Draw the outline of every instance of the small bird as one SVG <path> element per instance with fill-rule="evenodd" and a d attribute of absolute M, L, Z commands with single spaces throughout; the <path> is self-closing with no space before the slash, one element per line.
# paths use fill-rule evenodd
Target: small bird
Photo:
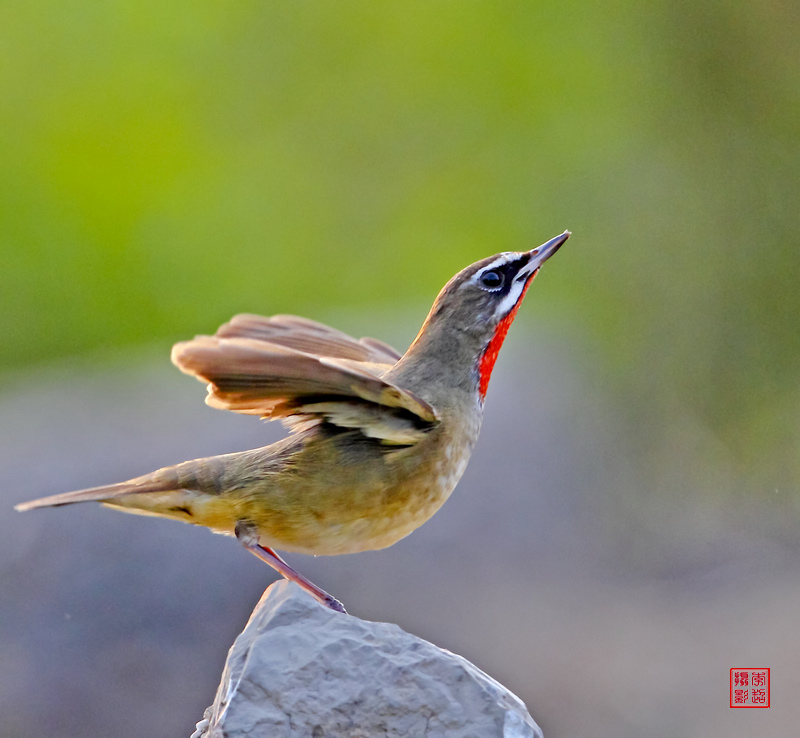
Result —
<path fill-rule="evenodd" d="M 174 345 L 171 361 L 181 370 L 208 384 L 209 406 L 282 421 L 292 434 L 267 447 L 188 461 L 120 483 L 50 496 L 16 505 L 20 511 L 94 500 L 126 512 L 169 518 L 210 528 L 214 532 L 235 536 L 243 546 L 331 609 L 346 612 L 341 603 L 289 566 L 273 549 L 316 555 L 336 555 L 385 548 L 400 540 L 428 520 L 447 500 L 464 471 L 479 433 L 486 390 L 500 347 L 534 276 L 570 235 L 568 230 L 537 248 L 522 252 L 504 252 L 477 262 L 455 275 L 442 289 L 414 341 L 403 356 L 385 343 L 371 338 L 357 339 L 317 322 L 291 315 L 237 315 L 213 334 Z"/>

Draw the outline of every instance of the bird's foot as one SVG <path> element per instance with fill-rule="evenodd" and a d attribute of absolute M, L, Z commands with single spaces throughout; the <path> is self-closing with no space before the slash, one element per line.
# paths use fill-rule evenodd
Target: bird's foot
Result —
<path fill-rule="evenodd" d="M 258 533 L 255 526 L 245 521 L 238 521 L 235 530 L 235 534 L 240 543 L 249 551 L 276 570 L 285 578 L 296 583 L 310 594 L 319 602 L 332 610 L 346 614 L 346 610 L 340 601 L 320 588 L 294 569 L 273 550 L 258 543 Z"/>

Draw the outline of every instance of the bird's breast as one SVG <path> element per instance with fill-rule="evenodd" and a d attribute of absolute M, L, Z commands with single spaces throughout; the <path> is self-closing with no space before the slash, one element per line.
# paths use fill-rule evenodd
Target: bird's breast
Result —
<path fill-rule="evenodd" d="M 406 536 L 430 518 L 449 497 L 465 470 L 479 429 L 480 419 L 467 418 L 459 424 L 441 423 L 422 441 L 406 448 L 392 449 L 365 441 L 356 434 L 314 441 L 303 452 L 303 461 L 294 465 L 295 473 L 275 475 L 260 493 L 251 496 L 251 515 L 261 532 L 261 544 L 285 550 L 318 555 L 331 555 L 386 548 Z"/>
<path fill-rule="evenodd" d="M 434 515 L 450 496 L 465 471 L 480 429 L 480 415 L 461 417 L 461 422 L 457 424 L 444 423 L 432 432 L 429 438 L 420 444 L 388 455 L 386 461 L 385 486 L 373 496 L 380 504 L 369 513 L 342 524 L 348 552 L 378 549 L 389 546 L 408 535 Z"/>
<path fill-rule="evenodd" d="M 318 555 L 333 555 L 385 548 L 400 540 L 428 520 L 446 502 L 465 470 L 480 428 L 480 414 L 460 413 L 457 423 L 446 417 L 418 442 L 403 448 L 387 446 L 356 431 L 337 432 L 318 428 L 269 447 L 193 462 L 191 479 L 176 478 L 175 485 L 165 483 L 165 492 L 152 495 L 131 495 L 131 511 L 173 517 L 231 535 L 238 520 L 246 520 L 257 527 L 261 544 L 286 551 Z M 196 468 L 214 471 L 214 485 L 204 485 Z M 115 502 L 120 507 L 126 506 L 127 498 Z"/>

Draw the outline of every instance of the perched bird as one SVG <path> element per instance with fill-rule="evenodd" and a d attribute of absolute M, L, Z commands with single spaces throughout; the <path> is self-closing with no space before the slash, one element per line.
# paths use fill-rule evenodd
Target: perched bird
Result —
<path fill-rule="evenodd" d="M 243 546 L 331 608 L 344 612 L 343 605 L 290 567 L 272 548 L 315 555 L 334 555 L 384 548 L 400 540 L 430 518 L 448 498 L 464 471 L 480 430 L 485 393 L 500 347 L 534 276 L 571 234 L 567 231 L 531 251 L 501 253 L 474 263 L 453 277 L 443 288 L 413 343 L 403 356 L 386 344 L 371 338 L 356 339 L 312 320 L 291 316 L 237 315 L 214 334 L 175 344 L 171 358 L 178 368 L 208 384 L 207 403 L 213 407 L 283 421 L 293 432 L 286 438 L 267 447 L 184 462 L 124 482 L 51 496 L 17 505 L 18 511 L 94 500 L 123 511 L 180 520 L 236 537 Z"/>

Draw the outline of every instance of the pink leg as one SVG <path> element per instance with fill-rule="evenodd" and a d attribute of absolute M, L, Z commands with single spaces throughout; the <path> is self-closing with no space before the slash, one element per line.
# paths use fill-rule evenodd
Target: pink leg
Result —
<path fill-rule="evenodd" d="M 347 613 L 341 602 L 327 593 L 291 567 L 273 549 L 258 544 L 258 534 L 253 526 L 243 521 L 238 521 L 235 530 L 236 537 L 243 546 L 257 557 L 271 566 L 285 578 L 297 584 L 308 592 L 322 604 L 338 612 Z"/>

